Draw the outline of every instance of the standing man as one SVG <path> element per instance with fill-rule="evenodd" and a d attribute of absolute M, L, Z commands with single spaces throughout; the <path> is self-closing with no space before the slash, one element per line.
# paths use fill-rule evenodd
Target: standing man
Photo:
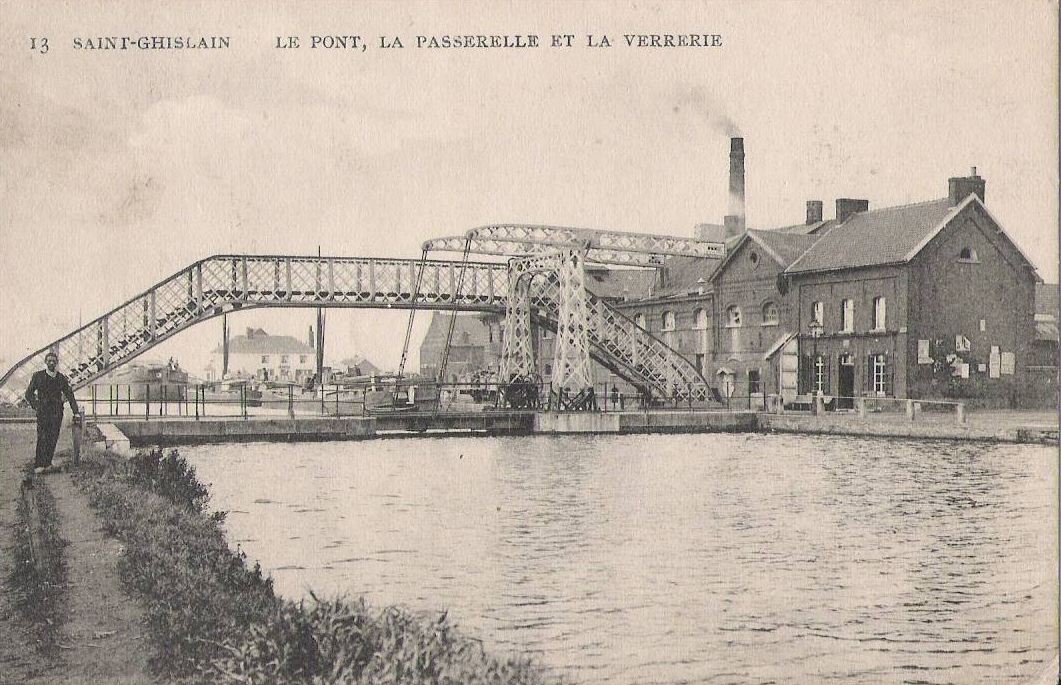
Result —
<path fill-rule="evenodd" d="M 36 412 L 37 420 L 37 436 L 34 472 L 40 474 L 50 468 L 63 417 L 63 397 L 67 399 L 73 413 L 75 422 L 79 421 L 79 411 L 75 397 L 67 378 L 57 371 L 58 357 L 54 351 L 49 351 L 45 357 L 46 369 L 34 373 L 25 394 L 25 399 Z"/>

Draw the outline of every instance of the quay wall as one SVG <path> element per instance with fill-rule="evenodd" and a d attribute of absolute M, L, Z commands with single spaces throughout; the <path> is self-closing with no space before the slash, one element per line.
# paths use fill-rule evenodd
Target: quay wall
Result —
<path fill-rule="evenodd" d="M 349 440 L 416 435 L 587 434 L 697 433 L 722 432 L 774 432 L 979 441 L 1058 445 L 1057 424 L 1043 426 L 968 420 L 964 423 L 933 420 L 884 420 L 846 415 L 773 414 L 750 412 L 715 412 L 643 411 L 614 413 L 571 413 L 549 412 L 496 417 L 495 421 L 484 421 L 481 417 L 433 423 L 428 416 L 403 425 L 376 417 L 232 419 L 178 419 L 151 421 L 120 419 L 110 423 L 100 422 L 100 431 L 109 447 L 117 447 L 124 436 L 129 447 L 227 442 Z"/>
<path fill-rule="evenodd" d="M 125 435 L 132 446 L 152 445 L 172 445 L 226 442 L 279 441 L 321 441 L 371 438 L 375 436 L 375 419 L 370 417 L 352 417 L 348 418 L 278 418 L 245 420 L 227 419 L 145 421 L 129 420 L 116 421 L 112 424 Z"/>

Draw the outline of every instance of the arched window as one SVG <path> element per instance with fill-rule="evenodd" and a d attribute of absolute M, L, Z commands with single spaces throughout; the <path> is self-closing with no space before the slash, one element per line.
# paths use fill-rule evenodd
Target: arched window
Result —
<path fill-rule="evenodd" d="M 967 246 L 960 250 L 958 259 L 962 262 L 973 263 L 978 263 L 978 257 L 975 249 L 971 247 Z"/>
<path fill-rule="evenodd" d="M 762 315 L 762 325 L 770 326 L 779 324 L 779 310 L 777 304 L 774 302 L 768 302 L 763 306 Z"/>
<path fill-rule="evenodd" d="M 642 329 L 646 329 L 646 317 L 642 312 L 634 316 L 634 321 L 637 326 Z"/>
<path fill-rule="evenodd" d="M 742 319 L 740 307 L 733 305 L 727 308 L 726 326 L 730 328 L 737 328 L 742 326 Z"/>
<path fill-rule="evenodd" d="M 674 313 L 668 310 L 663 312 L 662 317 L 662 331 L 666 332 L 669 331 L 674 331 L 676 327 L 676 321 Z"/>
<path fill-rule="evenodd" d="M 697 330 L 706 330 L 708 327 L 708 314 L 706 310 L 702 308 L 694 309 L 694 328 Z"/>

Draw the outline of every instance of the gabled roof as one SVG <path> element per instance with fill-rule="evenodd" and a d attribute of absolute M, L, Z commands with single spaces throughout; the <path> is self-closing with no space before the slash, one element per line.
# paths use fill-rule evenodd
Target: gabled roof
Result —
<path fill-rule="evenodd" d="M 485 345 L 488 340 L 488 328 L 479 314 L 451 314 L 440 312 L 434 312 L 421 346 L 430 342 L 444 342 L 449 332 L 450 319 L 455 316 L 456 320 L 453 328 L 452 346 L 462 346 L 467 345 L 478 346 Z M 463 334 L 467 334 L 469 342 L 465 343 Z"/>
<path fill-rule="evenodd" d="M 948 197 L 936 200 L 857 213 L 841 224 L 836 225 L 822 235 L 816 243 L 788 267 L 786 273 L 794 273 L 835 270 L 904 262 L 913 257 L 968 201 L 951 208 Z"/>
<path fill-rule="evenodd" d="M 668 257 L 665 263 L 664 273 L 666 281 L 664 285 L 650 293 L 650 299 L 676 297 L 694 294 L 698 294 L 702 289 L 705 293 L 711 291 L 710 280 L 722 261 L 716 259 L 689 257 Z M 727 243 L 727 250 L 731 249 Z"/>
<path fill-rule="evenodd" d="M 783 267 L 787 267 L 820 240 L 820 236 L 794 233 L 785 233 L 777 231 L 749 230 L 748 234 L 750 238 L 759 244 Z"/>
<path fill-rule="evenodd" d="M 292 336 L 283 335 L 279 336 L 268 335 L 259 329 L 253 336 L 240 335 L 230 338 L 229 345 L 229 354 L 314 354 L 314 348 Z M 214 354 L 220 354 L 224 351 L 220 345 L 214 349 Z"/>
<path fill-rule="evenodd" d="M 732 244 L 727 244 L 727 254 L 709 278 L 713 281 L 720 275 L 739 250 L 746 242 L 750 241 L 756 244 L 783 269 L 787 267 L 819 240 L 821 236 L 796 233 L 786 233 L 779 230 L 767 230 L 749 229 L 744 233 Z"/>
<path fill-rule="evenodd" d="M 838 270 L 908 262 L 918 255 L 946 226 L 968 206 L 975 204 L 996 226 L 1032 272 L 1037 281 L 1041 281 L 1031 260 L 1006 234 L 999 223 L 976 194 L 971 194 L 953 208 L 947 198 L 857 213 L 846 221 L 825 231 L 819 241 L 785 270 L 787 274 Z"/>

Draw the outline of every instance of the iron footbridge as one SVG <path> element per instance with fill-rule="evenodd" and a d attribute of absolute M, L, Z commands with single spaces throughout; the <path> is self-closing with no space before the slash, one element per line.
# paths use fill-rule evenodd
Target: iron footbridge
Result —
<path fill-rule="evenodd" d="M 74 390 L 85 386 L 175 335 L 209 319 L 238 310 L 271 307 L 327 307 L 443 310 L 457 312 L 497 312 L 506 318 L 502 371 L 519 372 L 532 367 L 529 320 L 557 332 L 560 383 L 575 391 L 587 386 L 588 359 L 593 358 L 632 384 L 658 396 L 707 396 L 707 382 L 690 362 L 602 300 L 585 290 L 581 275 L 587 245 L 565 251 L 563 242 L 555 242 L 553 251 L 527 250 L 507 263 L 468 261 L 469 244 L 465 243 L 464 260 L 433 260 L 413 259 L 248 255 L 217 255 L 196 262 L 152 286 L 99 317 L 23 358 L 0 377 L 0 401 L 17 402 L 49 351 L 56 351 Z M 609 250 L 601 259 L 616 259 L 616 245 L 605 243 L 606 247 L 589 246 L 589 250 Z"/>

